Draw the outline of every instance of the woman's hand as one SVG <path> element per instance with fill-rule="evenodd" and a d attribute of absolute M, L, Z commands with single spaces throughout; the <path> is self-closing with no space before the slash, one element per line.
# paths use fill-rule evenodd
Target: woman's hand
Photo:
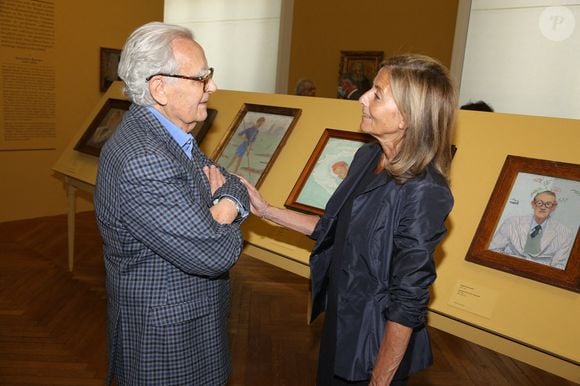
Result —
<path fill-rule="evenodd" d="M 249 195 L 250 201 L 250 205 L 251 213 L 259 217 L 264 218 L 268 209 L 271 206 L 264 199 L 255 187 L 247 180 L 243 176 L 236 175 L 241 181 L 247 189 Z"/>
<path fill-rule="evenodd" d="M 284 227 L 301 233 L 305 235 L 311 235 L 316 225 L 320 218 L 317 216 L 304 214 L 285 209 L 272 206 L 266 201 L 252 184 L 243 177 L 237 176 L 247 189 L 250 200 L 250 207 L 252 214 L 275 223 Z"/>

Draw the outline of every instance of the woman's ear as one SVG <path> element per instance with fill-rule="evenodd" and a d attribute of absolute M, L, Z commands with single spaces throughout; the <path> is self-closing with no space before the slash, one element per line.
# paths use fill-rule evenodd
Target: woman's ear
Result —
<path fill-rule="evenodd" d="M 399 122 L 398 126 L 401 131 L 405 131 L 407 127 L 407 123 L 405 118 L 404 115 L 399 112 L 396 114 L 398 114 Z"/>
<path fill-rule="evenodd" d="M 158 104 L 163 106 L 167 104 L 167 94 L 165 86 L 165 82 L 163 81 L 161 77 L 157 76 L 152 78 L 149 82 L 149 90 L 153 98 Z"/>

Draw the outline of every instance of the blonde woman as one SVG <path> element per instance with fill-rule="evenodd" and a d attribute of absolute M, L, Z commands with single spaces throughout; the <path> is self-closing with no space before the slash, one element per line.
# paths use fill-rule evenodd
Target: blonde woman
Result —
<path fill-rule="evenodd" d="M 404 55 L 390 58 L 383 62 L 373 82 L 373 87 L 361 96 L 362 114 L 360 129 L 377 140 L 364 146 L 357 151 L 346 177 L 330 199 L 321 218 L 271 206 L 264 200 L 256 189 L 243 180 L 249 190 L 252 212 L 256 215 L 307 235 L 317 241 L 310 258 L 314 318 L 324 311 L 325 318 L 320 350 L 317 385 L 405 385 L 409 375 L 430 365 L 432 357 L 425 317 L 429 298 L 429 289 L 436 277 L 433 253 L 446 233 L 445 220 L 453 205 L 453 198 L 446 181 L 451 159 L 451 136 L 456 106 L 456 93 L 446 69 L 432 58 L 418 55 Z"/>

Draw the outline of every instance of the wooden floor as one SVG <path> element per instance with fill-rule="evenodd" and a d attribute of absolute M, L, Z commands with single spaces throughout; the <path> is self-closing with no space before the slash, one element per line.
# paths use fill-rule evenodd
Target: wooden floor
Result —
<path fill-rule="evenodd" d="M 76 263 L 74 273 L 67 272 L 66 247 L 66 216 L 60 216 L 6 223 L 0 223 L 0 385 L 103 385 L 106 369 L 104 269 L 102 262 L 100 241 L 92 212 L 77 215 Z M 308 280 L 243 255 L 231 273 L 233 292 L 230 331 L 234 370 L 229 386 L 314 385 L 321 320 L 311 325 L 306 324 Z M 412 378 L 411 385 L 506 385 L 569 386 L 575 384 L 435 329 L 430 329 L 434 345 L 435 365 Z"/>

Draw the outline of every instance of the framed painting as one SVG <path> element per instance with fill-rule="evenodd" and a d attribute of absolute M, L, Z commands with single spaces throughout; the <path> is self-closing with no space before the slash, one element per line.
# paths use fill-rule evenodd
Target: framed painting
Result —
<path fill-rule="evenodd" d="M 124 113 L 129 110 L 131 102 L 127 100 L 112 99 L 108 99 L 100 110 L 75 146 L 74 149 L 80 152 L 92 155 L 98 157 L 102 147 L 105 143 L 115 131 L 122 118 Z"/>
<path fill-rule="evenodd" d="M 323 133 L 285 203 L 285 207 L 308 213 L 322 215 L 327 202 L 340 183 L 345 178 L 355 153 L 365 143 L 371 141 L 372 137 L 364 133 L 344 131 L 327 128 Z"/>
<path fill-rule="evenodd" d="M 580 224 L 580 165 L 508 155 L 466 256 L 466 260 L 472 262 L 544 283 L 580 293 L 580 245 L 578 234 L 578 228 Z"/>
<path fill-rule="evenodd" d="M 105 92 L 114 81 L 119 80 L 118 74 L 117 70 L 121 54 L 121 49 L 104 48 L 100 47 L 100 63 L 99 88 L 101 92 Z"/>
<path fill-rule="evenodd" d="M 238 113 L 223 140 L 218 146 L 216 151 L 212 158 L 219 164 L 230 172 L 242 176 L 258 187 L 272 165 L 296 123 L 301 113 L 302 109 L 252 104 L 244 104 Z"/>
<path fill-rule="evenodd" d="M 339 68 L 338 97 L 345 99 L 357 99 L 361 95 L 372 87 L 373 80 L 384 57 L 383 51 L 341 51 L 341 55 Z"/>
<path fill-rule="evenodd" d="M 217 110 L 209 108 L 207 110 L 207 116 L 205 120 L 197 123 L 193 129 L 190 133 L 195 139 L 198 144 L 200 144 L 211 127 L 214 120 L 217 114 Z"/>

